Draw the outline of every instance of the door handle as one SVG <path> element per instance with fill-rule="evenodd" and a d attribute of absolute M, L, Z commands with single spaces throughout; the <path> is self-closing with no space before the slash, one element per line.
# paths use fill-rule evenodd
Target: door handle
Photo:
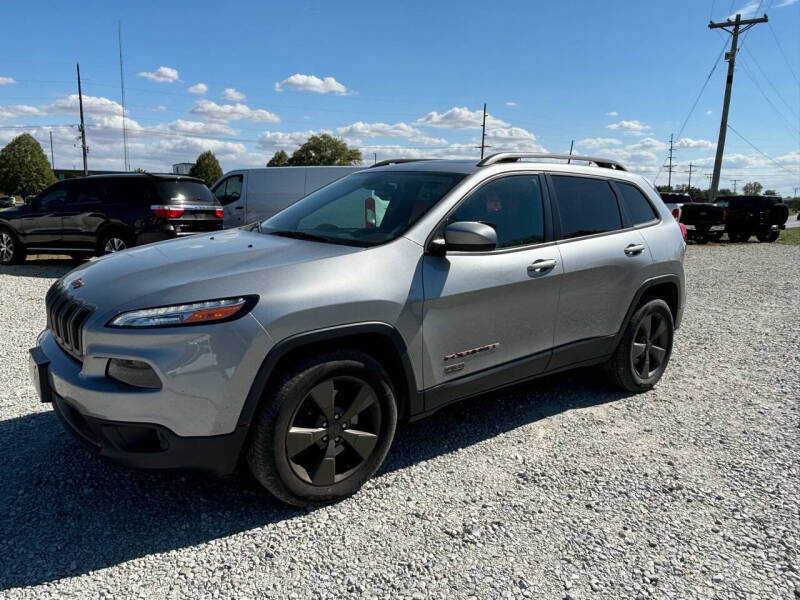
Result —
<path fill-rule="evenodd" d="M 245 208 L 242 206 L 237 206 L 236 205 L 235 210 L 242 210 Z"/>
<path fill-rule="evenodd" d="M 535 261 L 529 265 L 528 264 L 527 271 L 530 273 L 543 273 L 554 268 L 557 263 L 557 259 L 541 259 Z"/>
<path fill-rule="evenodd" d="M 629 256 L 634 256 L 640 254 L 644 251 L 645 247 L 643 244 L 629 244 L 624 250 L 625 254 Z"/>

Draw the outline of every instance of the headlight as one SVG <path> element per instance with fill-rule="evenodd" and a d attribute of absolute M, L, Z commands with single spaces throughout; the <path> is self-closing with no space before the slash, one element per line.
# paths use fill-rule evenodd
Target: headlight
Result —
<path fill-rule="evenodd" d="M 129 328 L 165 327 L 212 323 L 233 320 L 246 314 L 255 303 L 258 297 L 252 296 L 239 297 L 144 309 L 125 312 L 115 317 L 108 323 L 108 327 Z"/>

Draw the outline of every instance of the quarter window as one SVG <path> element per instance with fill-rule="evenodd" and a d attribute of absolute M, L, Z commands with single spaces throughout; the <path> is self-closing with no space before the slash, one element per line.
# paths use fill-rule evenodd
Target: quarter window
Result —
<path fill-rule="evenodd" d="M 658 217 L 652 206 L 645 196 L 634 186 L 626 183 L 616 182 L 616 184 L 621 193 L 621 199 L 625 207 L 627 213 L 634 225 L 638 225 L 652 221 Z"/>
<path fill-rule="evenodd" d="M 508 248 L 544 242 L 543 200 L 538 175 L 516 175 L 495 180 L 480 188 L 466 199 L 448 219 L 448 223 L 463 221 L 478 221 L 494 227 L 497 235 L 497 248 Z"/>
<path fill-rule="evenodd" d="M 622 222 L 616 198 L 608 182 L 601 179 L 554 175 L 552 178 L 556 193 L 561 220 L 562 237 L 567 239 L 622 229 Z"/>

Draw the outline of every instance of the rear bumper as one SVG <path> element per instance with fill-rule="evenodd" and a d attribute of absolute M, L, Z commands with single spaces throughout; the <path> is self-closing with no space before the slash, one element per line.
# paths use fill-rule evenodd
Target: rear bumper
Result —
<path fill-rule="evenodd" d="M 201 437 L 180 437 L 165 427 L 156 424 L 123 422 L 100 419 L 82 413 L 75 405 L 53 392 L 52 397 L 54 411 L 68 432 L 93 453 L 128 467 L 143 469 L 186 469 L 204 471 L 220 476 L 231 474 L 236 468 L 246 432 L 238 430 L 226 435 Z"/>
<path fill-rule="evenodd" d="M 223 219 L 203 220 L 166 222 L 155 228 L 144 231 L 139 231 L 136 236 L 136 245 L 141 245 L 163 241 L 191 235 L 212 233 L 223 229 Z"/>

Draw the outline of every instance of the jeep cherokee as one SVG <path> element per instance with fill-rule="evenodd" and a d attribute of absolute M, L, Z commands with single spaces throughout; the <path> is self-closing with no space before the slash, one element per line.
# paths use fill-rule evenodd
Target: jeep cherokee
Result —
<path fill-rule="evenodd" d="M 98 454 L 132 466 L 148 468 L 197 468 L 228 475 L 243 461 L 266 489 L 290 505 L 315 505 L 351 495 L 379 468 L 390 447 L 398 419 L 414 420 L 455 401 L 547 374 L 579 366 L 604 364 L 610 378 L 625 390 L 638 393 L 652 388 L 665 372 L 684 305 L 684 241 L 678 224 L 650 184 L 609 159 L 501 152 L 478 162 L 389 160 L 331 183 L 266 220 L 252 226 L 159 243 L 105 256 L 78 267 L 55 283 L 46 296 L 47 324 L 30 356 L 31 374 L 42 401 L 51 402 L 66 429 Z"/>

